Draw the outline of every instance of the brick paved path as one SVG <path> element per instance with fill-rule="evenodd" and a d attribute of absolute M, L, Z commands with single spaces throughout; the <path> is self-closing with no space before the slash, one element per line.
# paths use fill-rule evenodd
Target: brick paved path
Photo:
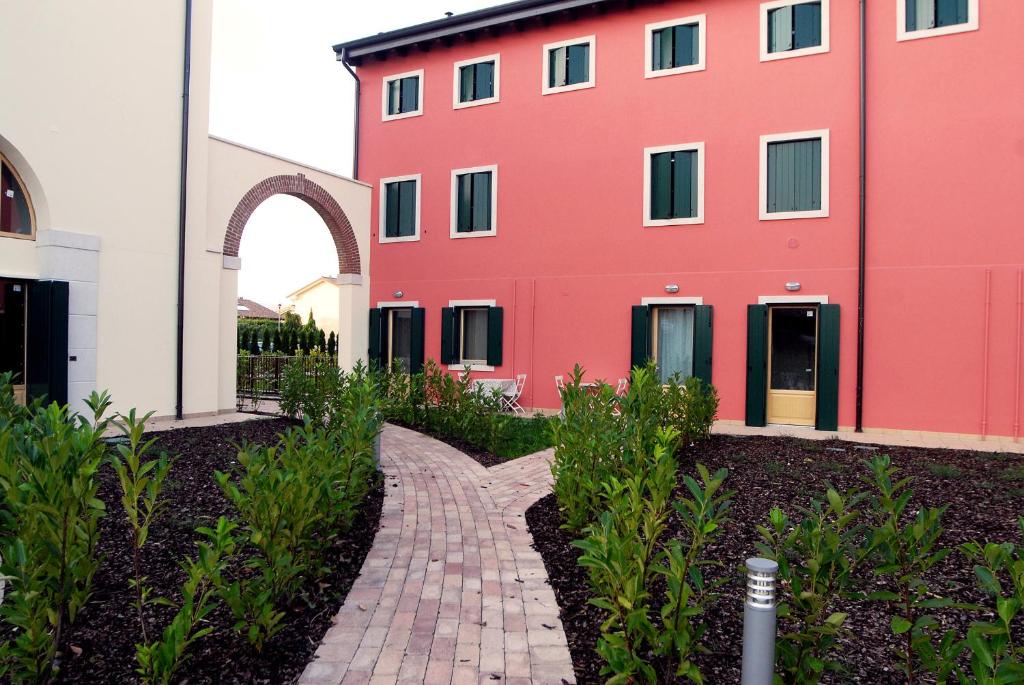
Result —
<path fill-rule="evenodd" d="M 532 547 L 523 512 L 550 489 L 549 450 L 488 469 L 448 445 L 407 429 L 388 425 L 383 433 L 381 461 L 386 480 L 381 526 L 359 576 L 313 659 L 299 681 L 300 685 L 332 685 L 356 683 L 388 683 L 437 685 L 449 683 L 508 683 L 512 685 L 574 683 L 573 670 L 557 605 L 540 556 Z"/>

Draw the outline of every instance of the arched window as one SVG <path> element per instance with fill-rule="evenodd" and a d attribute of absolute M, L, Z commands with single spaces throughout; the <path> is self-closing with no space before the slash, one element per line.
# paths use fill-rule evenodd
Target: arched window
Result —
<path fill-rule="evenodd" d="M 6 158 L 0 155 L 0 236 L 12 236 L 30 239 L 34 237 L 34 219 L 30 199 L 20 178 L 13 166 Z"/>

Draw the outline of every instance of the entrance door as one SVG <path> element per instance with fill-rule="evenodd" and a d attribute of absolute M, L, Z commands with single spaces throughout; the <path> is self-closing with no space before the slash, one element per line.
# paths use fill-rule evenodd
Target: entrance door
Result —
<path fill-rule="evenodd" d="M 815 306 L 779 306 L 769 308 L 769 345 L 768 364 L 767 421 L 771 423 L 815 426 L 818 337 L 818 312 Z"/>
<path fill-rule="evenodd" d="M 26 315 L 27 283 L 0 279 L 0 373 L 13 373 L 14 391 L 16 401 L 21 404 L 25 404 L 26 328 Z"/>

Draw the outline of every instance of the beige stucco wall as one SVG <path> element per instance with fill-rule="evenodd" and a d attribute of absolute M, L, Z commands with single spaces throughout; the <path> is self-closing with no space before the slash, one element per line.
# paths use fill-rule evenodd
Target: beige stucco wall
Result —
<path fill-rule="evenodd" d="M 301 291 L 289 298 L 293 309 L 305 323 L 311 311 L 319 328 L 323 329 L 328 336 L 333 331 L 337 337 L 339 331 L 339 286 L 332 280 L 318 280 L 315 285 Z"/>

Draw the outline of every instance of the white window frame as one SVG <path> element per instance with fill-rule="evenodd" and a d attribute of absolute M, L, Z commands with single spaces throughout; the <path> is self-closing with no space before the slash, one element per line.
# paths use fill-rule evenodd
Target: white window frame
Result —
<path fill-rule="evenodd" d="M 643 297 L 641 300 L 641 305 L 648 306 L 669 306 L 676 305 L 683 306 L 687 305 L 698 306 L 704 305 L 703 296 L 678 296 L 674 297 Z"/>
<path fill-rule="evenodd" d="M 705 142 L 696 142 L 645 148 L 643 156 L 643 181 L 644 185 L 643 198 L 643 227 L 656 227 L 686 225 L 696 225 L 704 223 L 704 184 L 705 162 Z M 651 219 L 651 157 L 655 154 L 665 152 L 675 152 L 678 151 L 697 151 L 697 166 L 698 175 L 697 184 L 697 216 L 689 217 L 665 219 Z"/>
<path fill-rule="evenodd" d="M 760 136 L 759 183 L 759 217 L 762 221 L 810 218 L 824 218 L 829 216 L 830 143 L 830 129 L 825 129 L 764 135 Z M 767 190 L 768 176 L 767 163 L 769 143 L 808 139 L 821 138 L 821 208 L 816 210 L 768 213 L 767 208 Z"/>
<path fill-rule="evenodd" d="M 455 239 L 491 237 L 496 236 L 497 230 L 498 175 L 498 165 L 485 165 L 469 168 L 453 169 L 451 173 L 450 216 L 450 238 Z M 476 231 L 459 233 L 457 229 L 458 225 L 458 188 L 457 179 L 459 175 L 482 172 L 491 172 L 491 227 L 489 231 Z"/>
<path fill-rule="evenodd" d="M 647 24 L 645 28 L 645 79 L 702 71 L 706 69 L 706 14 L 701 14 Z M 697 64 L 658 70 L 653 70 L 653 35 L 654 31 L 670 27 L 697 24 L 698 28 L 698 60 Z"/>
<path fill-rule="evenodd" d="M 382 121 L 390 121 L 419 116 L 423 115 L 424 105 L 424 69 L 419 69 L 410 71 L 384 76 L 382 82 Z M 389 83 L 395 80 L 413 76 L 418 76 L 418 109 L 411 112 L 395 114 L 388 114 L 388 107 Z"/>
<path fill-rule="evenodd" d="M 460 61 L 454 63 L 453 72 L 453 109 L 460 109 L 496 103 L 500 102 L 500 54 L 493 54 Z M 486 62 L 494 62 L 494 93 L 492 97 L 463 102 L 460 101 L 460 86 L 461 82 L 460 73 L 462 67 Z"/>
<path fill-rule="evenodd" d="M 770 296 L 768 295 L 758 296 L 758 305 L 764 305 L 787 304 L 829 304 L 829 299 L 828 295 L 797 295 L 793 296 L 785 295 L 778 295 Z"/>
<path fill-rule="evenodd" d="M 419 301 L 409 301 L 395 300 L 393 301 L 378 301 L 376 306 L 381 309 L 388 308 L 401 308 L 405 307 L 414 308 L 419 308 Z"/>
<path fill-rule="evenodd" d="M 897 0 L 897 42 L 955 34 L 979 30 L 979 0 L 968 0 L 968 21 L 963 24 L 912 31 L 906 31 L 906 0 Z"/>
<path fill-rule="evenodd" d="M 381 178 L 379 182 L 379 219 L 378 238 L 380 244 L 420 241 L 421 235 L 421 212 L 422 174 L 411 174 L 409 175 Z M 415 233 L 411 236 L 386 237 L 386 184 L 411 180 L 416 182 Z"/>
<path fill-rule="evenodd" d="M 588 35 L 543 45 L 542 50 L 542 95 L 554 94 L 596 87 L 596 35 Z M 576 84 L 549 87 L 550 65 L 549 52 L 554 49 L 576 45 L 589 43 L 588 81 Z"/>
<path fill-rule="evenodd" d="M 380 308 L 386 310 L 385 314 L 387 317 L 387 331 L 388 333 L 386 354 L 387 362 L 387 368 L 390 370 L 393 366 L 394 328 L 393 321 L 395 315 L 395 311 L 401 309 L 406 309 L 410 310 L 410 316 L 412 311 L 418 304 L 405 303 L 401 305 L 394 303 L 390 303 L 385 306 Z M 410 372 L 410 369 L 405 369 L 406 373 Z"/>
<path fill-rule="evenodd" d="M 496 300 L 479 299 L 477 300 L 450 300 L 447 306 L 457 310 L 461 308 L 473 308 L 496 307 Z M 494 366 L 485 363 L 481 364 L 472 364 L 468 365 L 470 371 L 476 371 L 491 372 L 495 370 Z M 463 338 L 463 329 L 461 315 L 460 316 L 458 323 L 458 342 L 460 357 L 461 357 Z M 448 370 L 462 371 L 466 369 L 467 365 L 462 363 L 448 365 Z"/>
<path fill-rule="evenodd" d="M 830 0 L 821 0 L 821 45 L 801 49 L 770 53 L 768 37 L 768 11 L 791 5 L 805 4 L 815 0 L 773 0 L 769 2 L 765 2 L 760 5 L 760 61 L 762 62 L 793 58 L 825 53 L 830 52 Z"/>

